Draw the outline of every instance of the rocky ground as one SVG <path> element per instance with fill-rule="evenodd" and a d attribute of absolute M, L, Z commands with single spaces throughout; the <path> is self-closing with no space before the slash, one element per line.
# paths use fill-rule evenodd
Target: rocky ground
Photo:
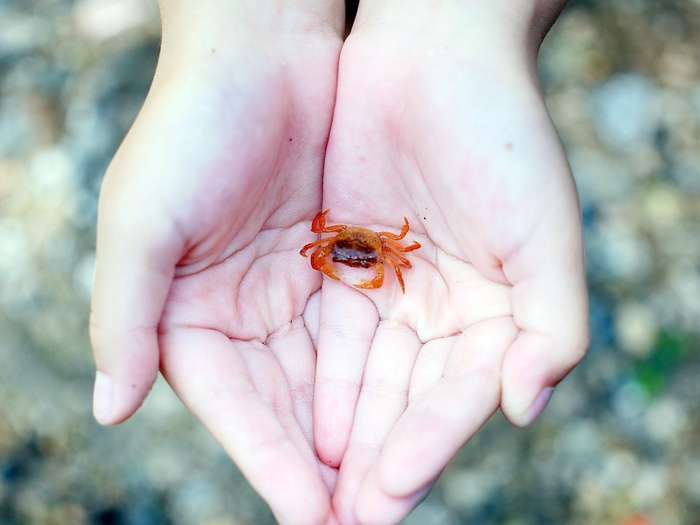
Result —
<path fill-rule="evenodd" d="M 566 146 L 581 195 L 586 232 L 593 340 L 589 357 L 559 389 L 541 422 L 526 430 L 515 430 L 497 416 L 465 450 L 407 524 L 618 524 L 699 525 L 700 513 L 700 0 L 581 0 L 572 2 L 546 41 L 541 57 L 541 72 L 550 110 Z M 273 522 L 266 508 L 216 445 L 161 382 L 134 420 L 116 429 L 102 429 L 91 419 L 89 403 L 93 370 L 85 329 L 93 264 L 96 195 L 105 166 L 143 101 L 156 61 L 159 33 L 156 10 L 144 0 L 0 0 L 0 524 L 261 524 Z"/>

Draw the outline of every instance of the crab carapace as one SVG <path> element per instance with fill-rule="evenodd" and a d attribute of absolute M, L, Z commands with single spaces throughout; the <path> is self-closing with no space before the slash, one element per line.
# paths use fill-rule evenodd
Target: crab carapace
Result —
<path fill-rule="evenodd" d="M 312 222 L 311 231 L 315 233 L 335 233 L 336 235 L 307 244 L 301 249 L 300 254 L 306 257 L 309 250 L 314 249 L 311 255 L 311 264 L 313 268 L 336 280 L 340 279 L 334 270 L 333 263 L 340 263 L 351 267 L 367 269 L 374 268 L 375 272 L 373 278 L 354 284 L 356 288 L 369 289 L 381 288 L 384 280 L 384 263 L 388 264 L 394 271 L 401 289 L 405 294 L 405 287 L 401 268 L 412 268 L 411 263 L 403 254 L 417 250 L 422 246 L 416 242 L 404 247 L 400 242 L 409 232 L 409 222 L 404 216 L 404 224 L 399 234 L 382 231 L 377 232 L 361 227 L 342 225 L 326 225 L 326 216 L 330 210 L 325 210 L 317 214 Z"/>

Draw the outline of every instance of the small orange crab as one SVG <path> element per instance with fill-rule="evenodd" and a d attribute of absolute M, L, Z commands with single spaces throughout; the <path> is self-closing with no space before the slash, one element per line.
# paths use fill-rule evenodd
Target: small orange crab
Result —
<path fill-rule="evenodd" d="M 402 291 L 406 293 L 401 268 L 412 268 L 411 262 L 401 254 L 419 249 L 421 246 L 417 241 L 405 247 L 398 242 L 405 237 L 409 230 L 408 220 L 404 217 L 404 224 L 399 235 L 389 232 L 375 232 L 366 228 L 343 225 L 326 226 L 326 216 L 330 210 L 326 210 L 315 215 L 310 230 L 315 233 L 338 233 L 335 236 L 310 243 L 301 248 L 300 254 L 306 258 L 308 249 L 316 248 L 311 255 L 311 266 L 334 280 L 339 280 L 332 263 L 336 262 L 357 268 L 376 268 L 374 278 L 355 284 L 356 288 L 371 289 L 381 288 L 384 278 L 384 262 L 393 268 Z"/>

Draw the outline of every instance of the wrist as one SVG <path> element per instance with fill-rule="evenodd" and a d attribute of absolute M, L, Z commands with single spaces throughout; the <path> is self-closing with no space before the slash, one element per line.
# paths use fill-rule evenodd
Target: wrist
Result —
<path fill-rule="evenodd" d="M 492 0 L 485 2 L 474 0 L 443 0 L 435 2 L 426 2 L 422 0 L 365 0 L 360 3 L 357 19 L 353 30 L 389 30 L 399 34 L 405 34 L 409 40 L 423 39 L 438 40 L 445 44 L 453 44 L 467 51 L 471 43 L 496 43 L 500 47 L 520 48 L 535 54 L 543 38 L 565 5 L 566 0 Z"/>
<path fill-rule="evenodd" d="M 344 4 L 343 0 L 191 0 L 159 0 L 163 31 L 163 47 L 180 49 L 213 48 L 223 50 L 241 47 L 250 49 L 250 43 L 282 42 L 289 39 L 318 36 L 334 38 L 342 37 L 344 26 Z"/>

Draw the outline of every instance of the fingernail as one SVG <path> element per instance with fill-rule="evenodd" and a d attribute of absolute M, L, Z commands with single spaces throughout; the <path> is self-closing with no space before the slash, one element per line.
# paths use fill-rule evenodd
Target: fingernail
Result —
<path fill-rule="evenodd" d="M 97 370 L 94 387 L 93 406 L 94 417 L 99 423 L 104 424 L 109 423 L 112 414 L 113 398 L 113 382 L 109 376 Z"/>
<path fill-rule="evenodd" d="M 524 424 L 527 425 L 531 423 L 538 418 L 549 402 L 555 389 L 551 387 L 547 387 L 540 392 L 530 406 L 526 413 Z"/>

